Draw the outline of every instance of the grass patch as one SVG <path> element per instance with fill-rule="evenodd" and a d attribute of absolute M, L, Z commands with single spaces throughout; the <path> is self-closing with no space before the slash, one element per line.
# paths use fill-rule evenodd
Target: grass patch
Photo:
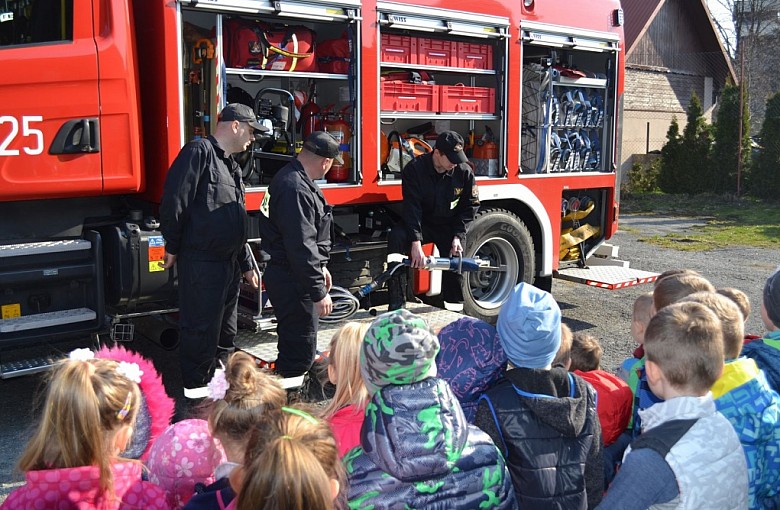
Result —
<path fill-rule="evenodd" d="M 745 246 L 769 248 L 780 248 L 780 205 L 751 198 L 735 198 L 726 196 L 704 195 L 689 196 L 654 193 L 622 195 L 621 204 L 621 213 L 650 213 L 662 216 L 680 216 L 700 219 L 704 226 L 681 233 L 671 233 L 664 236 L 653 236 L 641 240 L 652 244 L 684 251 L 703 251 L 732 246 Z"/>

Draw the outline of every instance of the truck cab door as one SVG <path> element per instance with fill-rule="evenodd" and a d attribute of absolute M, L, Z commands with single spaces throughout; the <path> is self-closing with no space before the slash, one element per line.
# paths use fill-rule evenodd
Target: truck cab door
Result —
<path fill-rule="evenodd" d="M 3 71 L 0 75 L 0 201 L 52 198 L 101 194 L 103 190 L 101 163 L 100 112 L 98 77 L 98 60 L 94 29 L 92 0 L 9 0 L 0 5 L 0 59 Z"/>

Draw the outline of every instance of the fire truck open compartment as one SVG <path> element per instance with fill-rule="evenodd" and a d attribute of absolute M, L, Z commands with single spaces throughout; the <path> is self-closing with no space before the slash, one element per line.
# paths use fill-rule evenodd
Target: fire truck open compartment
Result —
<path fill-rule="evenodd" d="M 616 84 L 617 79 L 618 39 L 610 34 L 574 31 L 530 22 L 521 27 L 522 46 L 521 149 L 519 174 L 525 176 L 544 174 L 561 176 L 589 172 L 614 172 Z M 606 238 L 607 209 L 610 197 L 605 189 L 565 189 L 561 198 L 561 235 L 559 249 L 560 268 L 585 265 L 585 261 Z"/>
<path fill-rule="evenodd" d="M 399 141 L 390 134 L 397 133 L 402 137 L 413 135 L 434 147 L 436 134 L 446 130 L 459 131 L 466 143 L 465 149 L 477 177 L 503 177 L 507 174 L 503 148 L 506 138 L 506 123 L 505 119 L 508 21 L 504 18 L 440 9 L 380 2 L 377 6 L 380 32 L 380 129 L 390 143 L 388 162 L 380 161 L 382 181 L 391 182 L 399 179 L 403 163 Z"/>
<path fill-rule="evenodd" d="M 360 68 L 354 53 L 360 45 L 359 3 L 341 2 L 314 4 L 294 2 L 275 3 L 266 13 L 256 8 L 251 15 L 237 9 L 213 10 L 208 7 L 197 9 L 182 9 L 182 47 L 185 112 L 184 135 L 186 140 L 209 133 L 214 127 L 220 102 L 243 102 L 253 107 L 261 123 L 270 129 L 269 133 L 261 136 L 251 148 L 236 158 L 242 166 L 246 186 L 267 186 L 275 173 L 299 152 L 307 132 L 316 129 L 328 131 L 339 140 L 345 165 L 334 167 L 327 178 L 330 184 L 357 184 L 360 177 L 353 162 L 359 159 L 359 133 L 354 132 L 355 119 L 360 117 L 360 104 L 357 78 Z M 351 54 L 339 58 L 343 65 L 322 65 L 322 55 L 314 51 L 316 45 L 344 38 Z M 241 36 L 241 32 L 253 29 L 263 37 L 279 36 L 281 40 L 267 40 L 268 45 L 244 46 L 251 44 Z M 289 59 L 282 53 L 273 53 L 268 46 L 283 47 L 287 53 L 308 57 Z M 307 117 L 307 107 L 316 108 L 312 113 L 316 118 Z M 331 72 L 335 66 L 342 72 Z M 305 123 L 313 122 L 309 129 Z"/>
<path fill-rule="evenodd" d="M 527 22 L 522 28 L 523 48 L 522 128 L 523 138 L 521 146 L 520 172 L 527 175 L 551 173 L 586 172 L 613 172 L 612 155 L 615 144 L 614 120 L 615 116 L 618 45 L 618 40 L 608 34 L 594 34 L 572 35 L 569 29 L 562 31 Z"/>

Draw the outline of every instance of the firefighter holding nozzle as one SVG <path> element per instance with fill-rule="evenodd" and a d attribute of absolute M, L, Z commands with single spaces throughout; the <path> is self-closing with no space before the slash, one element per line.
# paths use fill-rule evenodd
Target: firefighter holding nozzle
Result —
<path fill-rule="evenodd" d="M 394 226 L 388 236 L 388 269 L 400 264 L 401 254 L 408 254 L 412 268 L 423 268 L 426 260 L 421 245 L 433 241 L 441 256 L 462 257 L 468 226 L 473 221 L 479 205 L 478 189 L 464 149 L 464 139 L 455 131 L 443 131 L 437 138 L 434 150 L 430 153 L 417 156 L 402 169 L 402 185 L 403 203 L 402 222 Z M 405 268 L 398 268 L 388 282 L 389 302 L 388 311 L 404 307 L 407 294 L 407 273 Z M 462 303 L 462 275 L 451 271 L 444 271 L 442 278 L 442 291 L 445 305 Z"/>

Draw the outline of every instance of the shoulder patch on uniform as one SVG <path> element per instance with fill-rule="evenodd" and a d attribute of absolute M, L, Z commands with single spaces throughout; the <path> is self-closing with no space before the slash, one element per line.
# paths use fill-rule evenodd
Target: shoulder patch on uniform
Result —
<path fill-rule="evenodd" d="M 477 186 L 476 182 L 475 182 L 472 187 L 472 197 L 476 197 L 475 198 L 479 196 L 478 186 Z"/>
<path fill-rule="evenodd" d="M 268 218 L 270 218 L 269 214 L 270 196 L 270 191 L 266 189 L 266 192 L 262 201 L 260 205 L 259 211 L 261 213 Z"/>

